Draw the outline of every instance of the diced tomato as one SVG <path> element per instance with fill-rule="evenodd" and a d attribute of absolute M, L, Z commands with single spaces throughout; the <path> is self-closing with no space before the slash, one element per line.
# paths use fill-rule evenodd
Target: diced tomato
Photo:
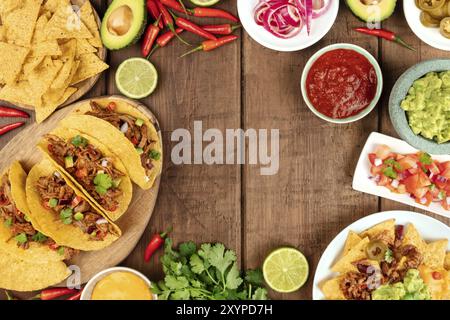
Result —
<path fill-rule="evenodd" d="M 88 173 L 86 168 L 81 168 L 83 169 L 79 169 L 75 172 L 75 176 L 80 179 L 81 179 L 87 176 L 88 174 Z"/>
<path fill-rule="evenodd" d="M 405 158 L 405 156 L 400 154 L 395 154 L 395 159 L 397 162 Z"/>
<path fill-rule="evenodd" d="M 444 171 L 446 169 L 450 169 L 450 161 L 446 161 L 448 162 L 444 162 L 440 164 L 440 167 L 442 167 L 442 170 L 440 171 Z"/>
<path fill-rule="evenodd" d="M 377 154 L 372 153 L 371 152 L 368 156 L 370 163 L 375 166 L 375 159 L 377 158 L 376 155 Z"/>
<path fill-rule="evenodd" d="M 420 197 L 416 197 L 415 201 L 418 203 L 428 207 L 431 203 L 433 199 L 433 197 L 428 191 L 425 195 L 419 198 Z M 423 198 L 427 200 L 426 201 L 425 203 L 422 203 L 422 200 Z M 419 190 L 418 188 L 417 190 Z"/>
<path fill-rule="evenodd" d="M 370 169 L 371 175 L 375 177 L 375 176 L 380 175 L 382 175 L 383 169 L 384 171 L 385 166 L 381 166 L 375 167 L 377 166 L 372 166 Z"/>
<path fill-rule="evenodd" d="M 114 111 L 116 108 L 117 107 L 115 102 L 111 102 L 107 105 L 107 109 L 111 111 Z"/>
<path fill-rule="evenodd" d="M 432 175 L 437 175 L 441 172 L 440 171 L 436 163 L 433 162 L 431 165 L 427 165 L 423 166 L 430 172 L 434 174 Z"/>
<path fill-rule="evenodd" d="M 134 135 L 131 139 L 131 142 L 134 144 L 132 145 L 137 145 L 139 142 L 135 136 Z"/>
<path fill-rule="evenodd" d="M 378 145 L 375 150 L 375 153 L 378 159 L 379 157 L 381 160 L 385 160 L 386 159 L 390 156 L 391 152 L 390 148 L 388 146 L 384 145 Z"/>
<path fill-rule="evenodd" d="M 441 206 L 446 210 L 450 210 L 450 206 L 448 204 L 446 199 L 443 199 L 441 202 Z"/>
<path fill-rule="evenodd" d="M 55 250 L 57 250 L 59 247 L 59 245 L 55 243 L 51 243 L 53 244 L 49 244 L 50 249 Z"/>
<path fill-rule="evenodd" d="M 446 168 L 441 174 L 441 176 L 446 177 L 444 178 L 450 179 L 450 168 Z"/>
<path fill-rule="evenodd" d="M 418 174 L 419 178 L 418 183 L 418 187 L 427 187 L 431 185 L 432 184 L 429 178 L 424 172 L 419 170 Z"/>
<path fill-rule="evenodd" d="M 417 175 L 412 175 L 409 177 L 403 180 L 403 182 L 405 185 L 407 192 L 408 192 L 414 195 L 415 197 L 420 199 L 425 196 L 425 195 L 428 191 L 429 188 L 426 186 L 420 186 L 419 183 L 420 181 L 419 174 L 415 174 Z"/>
<path fill-rule="evenodd" d="M 378 186 L 387 186 L 391 184 L 392 181 L 393 180 L 384 175 L 381 175 L 380 177 L 380 181 L 378 182 Z"/>
<path fill-rule="evenodd" d="M 397 161 L 401 166 L 403 170 L 408 170 L 414 168 L 418 167 L 417 166 L 415 159 L 412 158 L 408 156 L 405 157 Z"/>
<path fill-rule="evenodd" d="M 441 273 L 437 271 L 433 271 L 435 272 L 432 272 L 432 276 L 434 280 L 441 280 L 443 277 Z"/>
<path fill-rule="evenodd" d="M 435 186 L 435 187 L 429 190 L 430 194 L 432 194 L 433 198 L 437 198 L 440 192 L 440 189 L 439 188 Z"/>
<path fill-rule="evenodd" d="M 83 199 L 79 196 L 75 196 L 77 197 L 74 197 L 71 203 L 71 207 L 74 208 L 78 206 L 81 202 Z"/>
<path fill-rule="evenodd" d="M 398 189 L 397 187 L 397 192 L 401 194 L 405 194 L 406 192 L 406 186 L 403 184 L 399 184 Z"/>

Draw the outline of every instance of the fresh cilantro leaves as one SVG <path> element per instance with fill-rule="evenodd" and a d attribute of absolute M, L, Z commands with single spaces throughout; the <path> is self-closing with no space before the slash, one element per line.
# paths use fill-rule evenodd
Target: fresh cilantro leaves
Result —
<path fill-rule="evenodd" d="M 95 188 L 96 192 L 100 195 L 105 195 L 109 189 L 113 186 L 113 182 L 111 177 L 108 174 L 104 173 L 98 173 L 94 179 Z"/>
<path fill-rule="evenodd" d="M 263 286 L 263 277 L 261 270 L 248 270 L 243 278 L 237 264 L 236 254 L 231 250 L 227 250 L 223 244 L 202 244 L 199 249 L 194 242 L 186 242 L 179 245 L 178 250 L 172 248 L 172 240 L 168 237 L 165 242 L 164 251 L 161 261 L 165 275 L 164 280 L 152 284 L 152 291 L 158 295 L 160 300 L 186 300 L 190 299 L 203 300 L 264 300 L 268 299 L 266 290 Z"/>

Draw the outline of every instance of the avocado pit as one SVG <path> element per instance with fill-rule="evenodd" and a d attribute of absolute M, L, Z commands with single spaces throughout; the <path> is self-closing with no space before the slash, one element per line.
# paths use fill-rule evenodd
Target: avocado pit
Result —
<path fill-rule="evenodd" d="M 122 5 L 113 11 L 110 15 L 108 19 L 107 25 L 108 31 L 112 34 L 116 36 L 122 36 L 128 33 L 133 24 L 133 18 L 134 18 L 132 9 L 127 5 Z"/>

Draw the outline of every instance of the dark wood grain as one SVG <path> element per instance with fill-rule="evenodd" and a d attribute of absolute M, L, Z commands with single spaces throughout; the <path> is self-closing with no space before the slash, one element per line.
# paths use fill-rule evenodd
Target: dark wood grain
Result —
<path fill-rule="evenodd" d="M 166 154 L 159 196 L 155 210 L 145 233 L 133 252 L 122 264 L 144 272 L 151 280 L 160 279 L 162 274 L 157 255 L 148 265 L 143 263 L 143 251 L 151 235 L 173 225 L 174 231 L 172 235 L 176 243 L 189 240 L 199 241 L 219 241 L 236 250 L 243 268 L 254 268 L 261 265 L 266 255 L 276 247 L 287 245 L 296 247 L 304 252 L 310 263 L 310 277 L 304 288 L 293 294 L 281 295 L 271 292 L 271 298 L 298 299 L 311 299 L 312 278 L 319 258 L 330 241 L 347 225 L 369 214 L 383 210 L 401 209 L 416 210 L 398 203 L 353 191 L 350 186 L 357 159 L 370 132 L 377 131 L 396 136 L 388 116 L 388 96 L 393 85 L 400 74 L 419 61 L 434 57 L 449 57 L 448 53 L 434 49 L 420 42 L 407 25 L 400 5 L 395 14 L 383 26 L 398 33 L 406 40 L 421 49 L 416 54 L 391 43 L 355 33 L 352 28 L 363 25 L 342 5 L 335 26 L 324 39 L 311 48 L 295 53 L 279 53 L 263 48 L 242 31 L 242 40 L 212 53 L 201 53 L 182 59 L 177 58 L 189 48 L 175 40 L 151 59 L 159 71 L 160 81 L 155 93 L 143 101 L 154 113 L 161 123 Z M 365 48 L 378 59 L 383 70 L 385 85 L 382 99 L 376 109 L 362 121 L 347 125 L 333 125 L 319 120 L 307 108 L 302 99 L 299 85 L 301 73 L 308 58 L 323 46 L 339 42 L 355 43 Z M 170 140 L 171 133 L 178 128 L 192 129 L 194 120 L 202 120 L 204 128 L 280 129 L 280 170 L 276 176 L 260 176 L 259 166 L 215 165 L 174 165 L 168 156 L 175 143 Z M 122 50 L 108 53 L 108 61 L 111 67 L 89 93 L 88 97 L 118 93 L 114 80 L 114 71 L 124 59 L 139 55 L 139 44 Z M 220 6 L 236 13 L 236 0 L 223 0 Z M 100 15 L 106 8 L 106 1 L 96 0 L 95 5 Z M 0 147 L 21 130 L 0 137 Z M 193 45 L 199 38 L 183 35 Z M 450 220 L 431 215 L 448 224 Z M 0 125 L 12 120 L 0 119 Z"/>

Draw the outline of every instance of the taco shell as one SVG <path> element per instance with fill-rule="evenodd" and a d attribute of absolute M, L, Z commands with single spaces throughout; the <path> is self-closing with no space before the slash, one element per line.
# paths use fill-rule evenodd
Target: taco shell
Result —
<path fill-rule="evenodd" d="M 75 136 L 79 135 L 86 139 L 102 153 L 106 157 L 112 159 L 114 167 L 123 173 L 124 175 L 118 188 L 122 191 L 122 195 L 119 200 L 118 210 L 110 211 L 106 210 L 81 186 L 79 182 L 54 160 L 48 150 L 48 141 L 44 138 L 38 143 L 38 147 L 51 161 L 58 170 L 62 172 L 65 177 L 68 177 L 78 190 L 81 190 L 88 199 L 92 206 L 97 208 L 113 221 L 115 221 L 121 217 L 126 211 L 131 201 L 132 195 L 132 186 L 131 181 L 124 166 L 118 157 L 114 156 L 110 150 L 102 143 L 93 137 L 76 130 L 63 127 L 58 127 L 50 133 L 67 141 Z"/>
<path fill-rule="evenodd" d="M 162 157 L 158 160 L 153 161 L 154 168 L 150 172 L 148 177 L 146 173 L 146 169 L 141 165 L 141 159 L 134 146 L 125 136 L 122 132 L 108 122 L 94 116 L 83 115 L 91 110 L 90 102 L 86 101 L 80 105 L 74 110 L 73 114 L 61 121 L 63 127 L 76 129 L 97 139 L 104 142 L 111 150 L 123 163 L 131 179 L 140 187 L 145 190 L 152 187 L 156 178 L 160 175 L 162 168 Z M 143 120 L 149 131 L 149 135 L 153 141 L 157 141 L 155 149 L 162 155 L 162 148 L 160 139 L 154 125 L 148 117 L 136 108 L 124 101 L 108 99 L 95 100 L 95 102 L 104 108 L 112 101 L 116 103 L 116 113 L 129 115 Z"/>

